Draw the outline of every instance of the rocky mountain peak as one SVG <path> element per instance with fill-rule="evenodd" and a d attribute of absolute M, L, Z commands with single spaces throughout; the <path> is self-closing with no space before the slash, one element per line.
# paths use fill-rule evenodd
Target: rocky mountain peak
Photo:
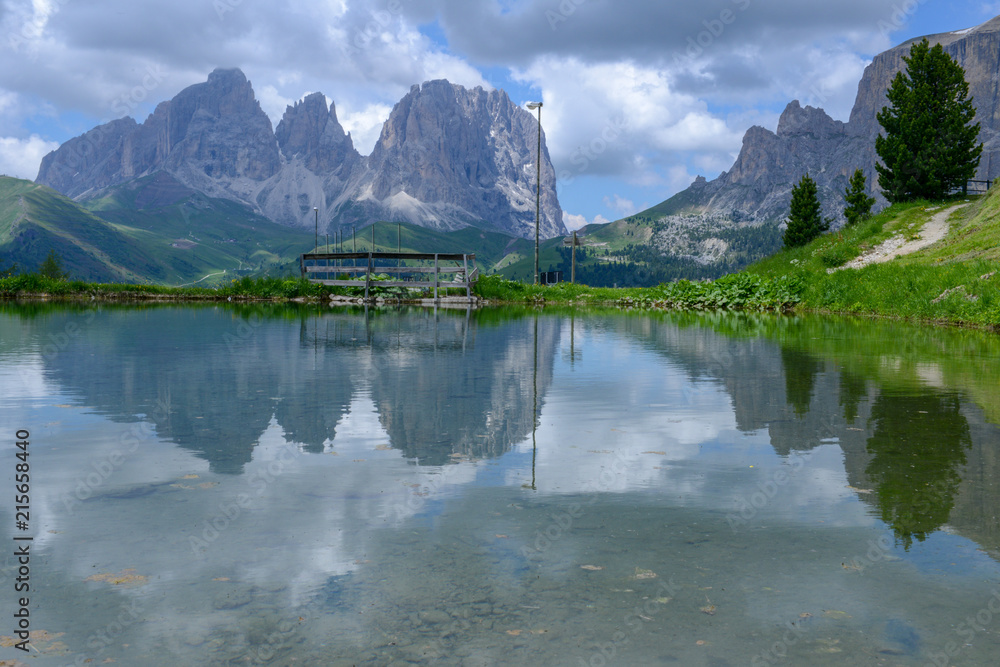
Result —
<path fill-rule="evenodd" d="M 809 106 L 801 107 L 799 100 L 792 100 L 780 116 L 776 132 L 777 137 L 787 138 L 798 136 L 808 136 L 819 139 L 826 139 L 845 134 L 844 123 L 833 119 L 822 109 Z"/>
<path fill-rule="evenodd" d="M 414 87 L 392 110 L 369 160 L 369 167 L 378 174 L 372 184 L 371 197 L 391 203 L 397 214 L 409 219 L 423 214 L 413 206 L 413 200 L 458 202 L 466 214 L 521 236 L 528 236 L 534 229 L 537 122 L 532 114 L 512 103 L 505 92 L 477 87 L 469 89 L 443 80 L 433 80 Z M 542 155 L 541 233 L 547 237 L 566 233 L 555 190 L 555 171 L 545 150 Z M 465 225 L 460 215 L 440 215 L 436 225 L 446 229 Z"/>
<path fill-rule="evenodd" d="M 346 173 L 355 167 L 361 156 L 355 149 L 350 136 L 339 123 L 333 102 L 328 109 L 325 95 L 321 93 L 312 93 L 293 106 L 288 106 L 275 131 L 275 137 L 282 153 L 288 161 L 300 156 L 309 170 L 317 174 L 331 172 Z"/>

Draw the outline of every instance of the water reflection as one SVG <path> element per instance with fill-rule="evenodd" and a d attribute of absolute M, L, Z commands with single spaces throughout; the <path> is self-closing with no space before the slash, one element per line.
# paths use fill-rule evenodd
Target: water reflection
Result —
<path fill-rule="evenodd" d="M 1000 443 L 995 394 L 985 387 L 1000 381 L 1000 339 L 995 334 L 922 328 L 890 323 L 848 323 L 827 318 L 777 318 L 756 315 L 730 314 L 700 317 L 684 315 L 669 316 L 663 327 L 641 318 L 622 318 L 616 326 L 683 367 L 693 382 L 709 380 L 721 384 L 732 398 L 737 427 L 746 433 L 767 432 L 774 451 L 781 456 L 811 452 L 826 443 L 840 444 L 851 485 L 873 512 L 888 524 L 904 549 L 947 525 L 983 542 L 983 546 L 1000 558 L 1000 518 L 988 508 L 984 493 L 1000 494 L 995 484 L 982 485 L 984 479 L 1000 479 L 1000 463 L 992 453 Z M 967 461 L 976 461 L 971 475 Z"/>
<path fill-rule="evenodd" d="M 822 369 L 822 365 L 814 356 L 792 347 L 782 347 L 781 352 L 781 359 L 785 380 L 786 395 L 788 403 L 793 407 L 796 416 L 802 417 L 809 412 L 817 375 Z"/>
<path fill-rule="evenodd" d="M 460 455 L 476 458 L 500 456 L 532 430 L 537 399 L 549 386 L 559 335 L 558 321 L 511 317 L 498 327 L 476 312 L 371 311 L 355 310 L 317 314 L 303 309 L 243 308 L 154 308 L 137 312 L 103 307 L 76 315 L 54 310 L 42 322 L 26 321 L 27 336 L 40 342 L 82 317 L 88 325 L 46 360 L 46 375 L 93 410 L 115 421 L 150 420 L 157 434 L 210 461 L 212 472 L 238 474 L 252 458 L 254 447 L 274 418 L 287 439 L 316 455 L 332 447 L 348 406 L 359 394 L 371 397 L 389 445 L 420 464 L 441 465 Z"/>
<path fill-rule="evenodd" d="M 791 620 L 807 633 L 789 652 L 789 664 L 843 664 L 845 657 L 890 655 L 901 664 L 921 664 L 954 633 L 955 618 L 986 603 L 969 599 L 1000 571 L 977 547 L 1000 559 L 998 431 L 990 366 L 1000 345 L 967 334 L 803 318 L 518 311 L 340 310 L 258 307 L 20 308 L 6 305 L 0 313 L 0 381 L 5 385 L 3 428 L 35 424 L 52 431 L 37 451 L 38 550 L 47 560 L 37 627 L 67 632 L 68 654 L 40 656 L 39 665 L 114 658 L 122 664 L 538 664 L 589 664 L 612 645 L 621 664 L 736 664 L 773 647 Z M 99 654 L 85 647 L 124 605 L 135 603 L 144 617 Z M 626 616 L 649 602 L 654 610 L 625 643 L 614 639 Z M 104 478 L 97 473 L 138 426 L 139 444 Z M 985 633 L 962 655 L 975 663 L 999 648 Z M 147 579 L 131 588 L 91 576 L 132 570 Z"/>
<path fill-rule="evenodd" d="M 972 445 L 968 421 L 962 413 L 958 396 L 941 394 L 932 390 L 921 394 L 890 392 L 882 393 L 875 399 L 870 418 L 874 430 L 866 445 L 870 460 L 864 472 L 877 492 L 877 505 L 881 518 L 892 527 L 897 536 L 908 549 L 914 538 L 921 541 L 947 523 L 961 482 L 960 468 L 966 463 L 966 452 Z"/>

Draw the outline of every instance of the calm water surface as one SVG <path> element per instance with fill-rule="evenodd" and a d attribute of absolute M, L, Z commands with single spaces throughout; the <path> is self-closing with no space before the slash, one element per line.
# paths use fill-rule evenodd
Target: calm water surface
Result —
<path fill-rule="evenodd" d="M 0 454 L 5 460 L 0 516 L 3 659 L 35 665 L 103 664 L 138 665 L 994 665 L 1000 652 L 1000 341 L 996 335 L 829 319 L 544 311 L 325 310 L 259 307 L 84 307 L 10 304 L 0 307 Z M 14 458 L 17 429 L 31 431 L 31 652 L 12 649 L 15 576 Z"/>

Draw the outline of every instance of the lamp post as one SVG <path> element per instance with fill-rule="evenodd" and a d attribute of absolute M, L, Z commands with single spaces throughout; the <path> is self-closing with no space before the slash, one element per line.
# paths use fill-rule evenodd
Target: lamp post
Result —
<path fill-rule="evenodd" d="M 315 219 L 315 242 L 314 247 L 318 249 L 318 207 L 314 207 Z"/>
<path fill-rule="evenodd" d="M 529 110 L 538 110 L 538 136 L 536 164 L 537 165 L 536 186 L 536 217 L 535 236 L 534 259 L 534 284 L 539 284 L 539 237 L 540 215 L 540 160 L 541 138 L 541 123 L 540 118 L 543 102 L 530 102 L 526 105 Z"/>

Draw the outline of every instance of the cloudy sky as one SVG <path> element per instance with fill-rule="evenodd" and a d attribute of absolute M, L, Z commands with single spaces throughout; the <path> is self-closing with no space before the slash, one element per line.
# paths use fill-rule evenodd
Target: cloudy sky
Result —
<path fill-rule="evenodd" d="M 846 121 L 864 68 L 874 54 L 913 36 L 969 28 L 1000 14 L 1000 2 L 979 0 L 843 0 L 837 3 L 794 0 L 673 0 L 668 2 L 612 0 L 283 0 L 0 0 L 0 173 L 34 179 L 41 157 L 60 143 L 110 119 L 131 115 L 141 122 L 157 103 L 202 80 L 216 67 L 241 67 L 251 81 L 262 106 L 276 125 L 287 104 L 319 90 L 336 103 L 339 117 L 362 153 L 369 153 L 391 108 L 413 84 L 442 77 L 463 85 L 502 88 L 518 103 L 541 99 L 548 146 L 559 175 L 559 194 L 569 227 L 622 217 L 660 202 L 688 185 L 698 173 L 713 178 L 732 165 L 746 128 L 758 124 L 774 130 L 781 110 L 792 99 L 824 108 L 835 118 Z"/>

